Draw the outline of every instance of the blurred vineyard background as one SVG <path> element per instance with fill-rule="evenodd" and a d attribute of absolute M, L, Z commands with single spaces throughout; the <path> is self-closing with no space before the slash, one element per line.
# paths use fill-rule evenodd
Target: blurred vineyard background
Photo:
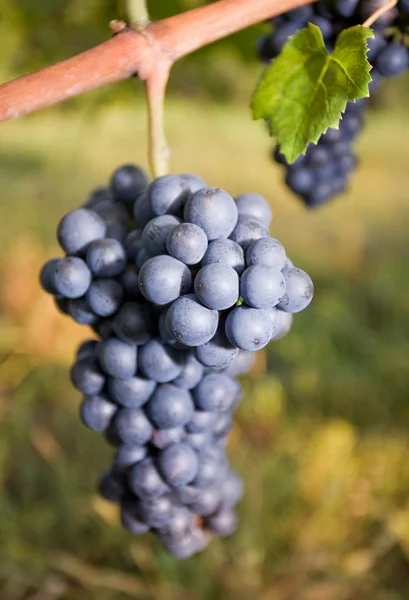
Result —
<path fill-rule="evenodd" d="M 260 71 L 253 54 L 260 26 L 193 55 L 176 67 L 166 114 L 174 172 L 194 172 L 232 193 L 256 191 L 270 199 L 275 216 L 271 232 L 283 242 L 295 262 L 310 273 L 316 284 L 316 296 L 310 308 L 296 319 L 291 335 L 270 347 L 244 382 L 246 392 L 229 445 L 232 462 L 245 479 L 246 495 L 240 507 L 241 528 L 230 540 L 214 542 L 204 555 L 182 562 L 169 558 L 150 537 L 132 538 L 118 527 L 116 509 L 95 495 L 96 475 L 108 464 L 111 451 L 99 436 L 82 428 L 77 416 L 79 397 L 69 384 L 68 370 L 76 346 L 86 333 L 56 313 L 52 301 L 39 290 L 38 274 L 42 261 L 57 253 L 55 227 L 62 214 L 82 203 L 93 186 L 105 183 L 114 167 L 130 160 L 146 166 L 145 111 L 140 84 L 126 82 L 0 127 L 0 533 L 0 600 L 203 600 L 407 600 L 409 596 L 409 152 L 408 77 L 390 85 L 375 98 L 360 145 L 361 165 L 348 194 L 319 211 L 307 213 L 283 186 L 281 169 L 268 161 L 269 141 L 262 126 L 251 121 L 246 103 Z M 107 22 L 119 14 L 114 0 L 3 0 L 0 7 L 0 77 L 2 81 L 89 47 L 107 37 Z M 150 2 L 155 18 L 193 7 L 201 2 L 186 0 Z"/>

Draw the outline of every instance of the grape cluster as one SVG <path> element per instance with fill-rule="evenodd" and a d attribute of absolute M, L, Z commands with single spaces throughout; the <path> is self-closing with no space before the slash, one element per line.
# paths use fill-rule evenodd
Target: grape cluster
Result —
<path fill-rule="evenodd" d="M 86 427 L 101 433 L 116 449 L 112 465 L 102 477 L 99 488 L 104 497 L 120 505 L 122 525 L 136 535 L 153 530 L 172 554 L 183 559 L 206 547 L 211 533 L 223 537 L 235 531 L 237 519 L 234 508 L 242 496 L 242 482 L 229 465 L 224 447 L 242 391 L 236 377 L 250 369 L 256 351 L 289 332 L 293 313 L 303 310 L 313 298 L 313 285 L 307 273 L 293 266 L 280 242 L 269 235 L 268 227 L 273 216 L 267 202 L 258 194 L 245 194 L 234 199 L 222 189 L 208 187 L 203 180 L 192 174 L 161 176 L 149 184 L 145 174 L 136 166 L 126 165 L 115 172 L 108 187 L 95 190 L 84 206 L 67 214 L 58 225 L 57 238 L 66 256 L 46 262 L 39 277 L 45 290 L 54 296 L 58 308 L 79 323 L 92 326 L 98 338 L 85 341 L 78 350 L 71 372 L 72 383 L 83 395 L 79 414 Z"/>
<path fill-rule="evenodd" d="M 321 137 L 316 145 L 310 143 L 306 152 L 290 165 L 276 146 L 272 154 L 275 161 L 285 166 L 286 172 L 285 180 L 290 189 L 301 198 L 308 207 L 320 206 L 347 189 L 350 176 L 358 162 L 354 150 L 354 143 L 363 126 L 363 111 L 367 103 L 366 99 L 348 104 L 338 129 L 329 129 Z M 313 23 L 319 27 L 329 51 L 333 50 L 337 36 L 344 29 L 362 23 L 380 7 L 386 4 L 386 0 L 325 0 L 309 4 L 290 11 L 271 20 L 273 31 L 260 39 L 258 51 L 262 61 L 268 63 L 278 55 L 287 39 L 309 23 Z M 397 76 L 409 69 L 409 51 L 404 42 L 403 36 L 409 25 L 409 0 L 400 0 L 397 5 L 382 15 L 373 25 L 375 37 L 368 40 L 369 51 L 368 58 L 372 66 L 370 88 L 371 92 L 380 84 L 383 79 Z"/>

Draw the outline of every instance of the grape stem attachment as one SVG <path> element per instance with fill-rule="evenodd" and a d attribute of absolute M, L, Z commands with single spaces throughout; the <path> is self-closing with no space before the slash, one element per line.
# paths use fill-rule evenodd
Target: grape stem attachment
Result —
<path fill-rule="evenodd" d="M 362 25 L 364 27 L 370 27 L 384 14 L 396 6 L 398 2 L 398 0 L 390 0 L 374 12 Z"/>
<path fill-rule="evenodd" d="M 147 0 L 126 0 L 126 10 L 128 18 L 132 27 L 141 32 L 150 22 L 149 14 L 147 7 Z"/>
<path fill-rule="evenodd" d="M 160 63 L 160 68 L 156 69 L 146 81 L 145 86 L 147 95 L 148 113 L 149 139 L 149 147 L 148 151 L 150 167 L 154 178 L 167 174 L 169 171 L 169 164 L 170 152 L 165 133 L 164 116 L 164 105 L 167 83 L 169 78 L 171 63 Z"/>

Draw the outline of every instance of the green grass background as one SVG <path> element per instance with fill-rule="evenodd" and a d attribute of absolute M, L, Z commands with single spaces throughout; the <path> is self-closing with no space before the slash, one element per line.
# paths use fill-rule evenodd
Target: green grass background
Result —
<path fill-rule="evenodd" d="M 348 194 L 318 211 L 307 212 L 283 185 L 281 168 L 268 161 L 269 141 L 261 124 L 252 122 L 244 105 L 213 105 L 206 102 L 172 99 L 166 108 L 173 172 L 195 172 L 233 194 L 257 190 L 270 201 L 275 215 L 270 232 L 284 243 L 291 258 L 312 275 L 317 289 L 311 308 L 296 317 L 292 333 L 261 356 L 252 374 L 243 380 L 245 395 L 229 445 L 231 460 L 244 479 L 247 493 L 240 507 L 240 528 L 230 540 L 214 541 L 204 554 L 180 563 L 167 555 L 152 537 L 133 538 L 119 528 L 115 508 L 96 497 L 95 488 L 98 472 L 109 463 L 111 452 L 101 437 L 85 429 L 77 419 L 79 396 L 69 385 L 68 369 L 76 344 L 87 333 L 57 315 L 50 300 L 38 289 L 37 276 L 42 261 L 57 253 L 55 227 L 62 214 L 82 203 L 93 186 L 106 183 L 113 168 L 129 160 L 146 166 L 145 109 L 137 97 L 133 106 L 104 108 L 95 113 L 86 103 L 77 111 L 47 111 L 1 126 L 0 163 L 0 575 L 0 600 L 200 600 L 407 600 L 409 596 L 409 120 L 406 106 L 371 113 L 359 146 L 361 163 Z"/>

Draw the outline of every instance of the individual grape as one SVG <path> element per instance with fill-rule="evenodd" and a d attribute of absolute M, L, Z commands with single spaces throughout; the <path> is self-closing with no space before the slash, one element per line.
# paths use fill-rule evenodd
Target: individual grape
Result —
<path fill-rule="evenodd" d="M 247 266 L 256 265 L 261 265 L 266 267 L 282 269 L 284 266 L 286 258 L 286 253 L 282 244 L 276 239 L 269 237 L 265 237 L 255 241 L 248 248 L 246 254 L 246 262 Z"/>
<path fill-rule="evenodd" d="M 124 246 L 126 251 L 127 257 L 134 262 L 139 251 L 143 248 L 142 235 L 142 229 L 136 228 L 129 232 L 124 241 Z"/>
<path fill-rule="evenodd" d="M 133 210 L 133 215 L 138 224 L 141 229 L 156 215 L 153 212 L 149 196 L 147 191 L 143 191 L 139 196 L 134 205 Z"/>
<path fill-rule="evenodd" d="M 179 559 L 186 559 L 203 550 L 208 546 L 209 540 L 208 534 L 201 529 L 197 528 L 193 530 L 193 532 L 181 540 L 171 541 L 161 538 L 169 552 L 175 557 Z"/>
<path fill-rule="evenodd" d="M 215 487 L 209 488 L 202 489 L 197 501 L 190 505 L 190 509 L 196 514 L 202 517 L 208 517 L 216 512 L 220 504 L 221 500 L 221 494 L 219 490 Z"/>
<path fill-rule="evenodd" d="M 117 241 L 123 244 L 124 241 L 129 231 L 128 227 L 123 223 L 116 221 L 106 221 L 107 228 L 106 231 L 106 237 Z"/>
<path fill-rule="evenodd" d="M 306 164 L 313 167 L 321 167 L 327 164 L 330 160 L 330 154 L 325 146 L 320 144 L 310 144 L 307 149 L 305 161 L 302 162 L 302 164 Z"/>
<path fill-rule="evenodd" d="M 219 413 L 218 418 L 213 429 L 213 435 L 215 439 L 221 439 L 225 438 L 230 431 L 232 427 L 233 423 L 233 418 L 231 412 L 226 412 L 224 413 Z"/>
<path fill-rule="evenodd" d="M 126 491 L 123 481 L 111 471 L 108 470 L 103 473 L 98 486 L 98 490 L 101 496 L 108 501 L 116 503 L 120 503 L 122 499 L 125 495 Z"/>
<path fill-rule="evenodd" d="M 91 283 L 91 273 L 86 264 L 81 258 L 75 257 L 66 257 L 59 260 L 54 269 L 53 285 L 57 293 L 67 298 L 78 298 L 84 295 L 88 289 Z"/>
<path fill-rule="evenodd" d="M 403 44 L 395 43 L 390 43 L 385 49 L 381 50 L 376 59 L 375 65 L 379 72 L 385 77 L 393 77 L 399 75 L 404 72 L 409 68 L 409 51 Z"/>
<path fill-rule="evenodd" d="M 228 237 L 236 226 L 238 215 L 237 207 L 232 197 L 224 191 L 217 188 L 203 188 L 197 192 L 186 201 L 184 212 L 184 218 L 186 222 L 192 223 L 200 227 L 205 233 L 209 241 L 222 237 Z"/>
<path fill-rule="evenodd" d="M 102 390 L 105 384 L 105 377 L 98 367 L 98 366 L 94 357 L 85 357 L 75 362 L 70 373 L 71 380 L 75 388 L 84 394 L 90 396 L 99 394 Z"/>
<path fill-rule="evenodd" d="M 200 177 L 196 175 L 189 173 L 185 173 L 180 176 L 184 183 L 185 188 L 192 194 L 193 194 L 199 190 L 206 187 L 205 181 Z"/>
<path fill-rule="evenodd" d="M 309 305 L 312 300 L 314 292 L 314 287 L 311 278 L 303 270 L 296 268 L 284 269 L 283 272 L 286 284 L 286 292 L 277 307 L 284 312 L 295 313 L 302 311 Z"/>
<path fill-rule="evenodd" d="M 334 8 L 340 16 L 347 18 L 352 17 L 358 5 L 359 0 L 335 0 L 334 4 Z"/>
<path fill-rule="evenodd" d="M 181 221 L 173 215 L 163 214 L 165 215 L 158 216 L 150 220 L 145 226 L 142 233 L 142 245 L 151 257 L 167 253 L 166 252 L 166 241 L 169 234 L 179 225 Z"/>
<path fill-rule="evenodd" d="M 131 445 L 135 444 L 140 446 L 145 444 L 151 439 L 153 432 L 153 428 L 150 422 L 147 418 L 145 414 L 141 409 L 129 408 L 120 408 L 117 412 L 113 424 L 113 428 L 114 432 L 124 445 Z"/>
<path fill-rule="evenodd" d="M 58 296 L 54 297 L 54 302 L 57 309 L 57 310 L 63 314 L 67 315 L 69 314 L 68 307 L 68 300 L 65 298 L 61 296 Z"/>
<path fill-rule="evenodd" d="M 249 371 L 253 365 L 255 360 L 255 353 L 253 352 L 242 350 L 238 350 L 238 352 L 232 361 L 224 371 L 228 375 L 231 377 L 236 377 L 234 376 L 240 375 Z M 276 310 L 275 308 L 270 310 Z M 280 314 L 286 314 L 285 312 Z"/>
<path fill-rule="evenodd" d="M 207 518 L 205 524 L 211 531 L 221 537 L 232 535 L 236 531 L 237 527 L 237 515 L 233 510 L 229 509 L 221 509 L 220 511 L 213 515 Z"/>
<path fill-rule="evenodd" d="M 169 331 L 176 340 L 190 347 L 199 346 L 204 344 L 214 337 L 218 324 L 218 312 L 207 308 L 200 303 L 194 294 L 189 294 L 178 299 L 171 305 L 167 313 L 166 322 Z"/>
<path fill-rule="evenodd" d="M 130 468 L 128 474 L 128 483 L 132 492 L 142 499 L 153 499 L 163 495 L 167 490 L 167 486 L 161 477 L 152 459 L 148 458 L 147 457 Z"/>
<path fill-rule="evenodd" d="M 180 374 L 172 382 L 173 385 L 186 390 L 190 390 L 194 388 L 199 383 L 203 376 L 204 372 L 204 368 L 202 364 L 195 359 L 194 354 L 188 353 L 185 361 L 183 365 Z"/>
<path fill-rule="evenodd" d="M 268 237 L 269 235 L 268 229 L 256 221 L 247 219 L 246 217 L 240 217 L 235 228 L 231 234 L 230 239 L 237 243 L 246 251 L 251 243 L 263 237 Z"/>
<path fill-rule="evenodd" d="M 166 247 L 169 254 L 173 257 L 187 265 L 193 265 L 199 263 L 203 257 L 208 247 L 208 241 L 205 232 L 199 227 L 191 223 L 182 223 L 171 231 L 167 238 Z"/>
<path fill-rule="evenodd" d="M 235 198 L 239 218 L 245 217 L 246 219 L 258 222 L 264 227 L 268 228 L 272 219 L 272 211 L 268 203 L 261 195 L 254 193 L 246 193 L 248 194 L 243 194 Z"/>
<path fill-rule="evenodd" d="M 210 243 L 202 261 L 202 267 L 211 264 L 220 263 L 224 265 L 232 267 L 239 275 L 244 271 L 245 267 L 244 255 L 243 250 L 239 244 L 227 238 L 220 238 Z"/>
<path fill-rule="evenodd" d="M 144 247 L 138 253 L 135 260 L 135 264 L 137 269 L 140 270 L 143 265 L 152 257 L 147 251 Z"/>
<path fill-rule="evenodd" d="M 138 276 L 138 272 L 135 265 L 128 265 L 120 277 L 119 280 L 124 292 L 124 297 L 128 300 L 134 300 L 140 298 L 141 294 L 139 289 Z"/>
<path fill-rule="evenodd" d="M 128 379 L 119 379 L 111 376 L 108 380 L 108 390 L 114 401 L 126 408 L 139 408 L 147 402 L 154 392 L 156 388 L 156 382 L 150 379 L 146 379 L 138 376 L 135 376 Z"/>
<path fill-rule="evenodd" d="M 140 290 L 147 300 L 159 305 L 166 305 L 189 291 L 192 280 L 188 267 L 181 262 L 170 256 L 162 255 L 149 259 L 142 267 L 139 274 L 139 282 Z"/>
<path fill-rule="evenodd" d="M 245 270 L 240 279 L 240 295 L 247 304 L 252 307 L 261 309 L 270 308 L 278 304 L 283 297 L 286 291 L 286 285 L 284 277 L 280 269 L 257 264 L 251 266 Z"/>
<path fill-rule="evenodd" d="M 45 263 L 40 273 L 40 283 L 44 290 L 50 294 L 55 295 L 58 293 L 54 283 L 54 277 L 55 271 L 61 259 L 52 259 Z"/>
<path fill-rule="evenodd" d="M 139 508 L 142 519 L 152 528 L 160 528 L 166 526 L 171 520 L 174 508 L 174 502 L 169 494 L 165 494 L 159 497 L 151 499 L 151 498 L 143 500 L 140 503 Z"/>
<path fill-rule="evenodd" d="M 143 460 L 147 455 L 148 451 L 146 445 L 137 445 L 133 444 L 128 446 L 126 445 L 121 445 L 116 452 L 113 459 L 114 469 L 116 471 L 122 472 L 127 469 L 131 466 Z"/>
<path fill-rule="evenodd" d="M 336 128 L 328 128 L 325 134 L 322 135 L 319 141 L 321 144 L 326 145 L 332 146 L 340 142 L 342 143 L 342 129 L 343 128 L 340 127 Z"/>
<path fill-rule="evenodd" d="M 105 319 L 98 320 L 92 327 L 95 333 L 100 337 L 102 341 L 106 341 L 114 334 L 112 326 L 112 321 L 107 318 L 103 318 Z"/>
<path fill-rule="evenodd" d="M 105 431 L 108 427 L 117 411 L 117 407 L 108 398 L 103 395 L 93 395 L 91 396 L 85 396 L 80 405 L 80 417 L 83 423 L 90 429 L 97 432 Z"/>
<path fill-rule="evenodd" d="M 361 114 L 357 112 L 346 111 L 342 118 L 340 127 L 342 127 L 342 135 L 343 141 L 353 141 L 361 131 L 363 126 L 363 118 Z"/>
<path fill-rule="evenodd" d="M 87 201 L 84 205 L 85 208 L 92 208 L 100 203 L 104 201 L 115 202 L 114 192 L 110 188 L 103 186 L 101 186 L 94 189 L 90 194 Z"/>
<path fill-rule="evenodd" d="M 158 386 L 148 403 L 146 409 L 148 415 L 152 422 L 160 429 L 172 429 L 178 427 L 182 427 L 188 423 L 192 417 L 194 412 L 194 405 L 190 393 L 186 390 L 177 387 L 170 384 L 163 384 Z"/>
<path fill-rule="evenodd" d="M 73 211 L 64 216 L 60 222 L 57 229 L 57 238 L 60 245 L 68 255 L 84 254 L 91 242 L 103 238 L 106 232 L 106 222 L 94 210 L 82 208 Z"/>
<path fill-rule="evenodd" d="M 137 366 L 137 348 L 116 338 L 111 338 L 100 343 L 97 348 L 97 354 L 102 368 L 108 375 L 122 379 L 128 379 L 136 374 Z"/>
<path fill-rule="evenodd" d="M 227 474 L 227 464 L 220 464 L 217 456 L 215 457 L 205 453 L 200 456 L 198 471 L 195 478 L 192 483 L 193 486 L 203 490 L 221 484 L 221 482 Z M 219 493 L 219 503 L 221 498 Z"/>
<path fill-rule="evenodd" d="M 210 373 L 206 374 L 196 388 L 192 392 L 196 407 L 201 410 L 209 412 L 222 412 L 231 411 L 237 404 L 241 396 L 241 386 L 232 378 L 222 373 Z"/>
<path fill-rule="evenodd" d="M 163 477 L 168 484 L 174 487 L 183 486 L 193 481 L 198 471 L 199 465 L 197 455 L 188 445 L 180 443 L 172 445 L 160 452 L 158 459 L 158 465 Z"/>
<path fill-rule="evenodd" d="M 115 170 L 111 178 L 110 184 L 117 200 L 125 203 L 125 205 L 132 206 L 135 201 L 148 186 L 148 178 L 145 172 L 141 168 L 134 165 L 126 164 Z"/>
<path fill-rule="evenodd" d="M 96 352 L 98 344 L 97 340 L 86 340 L 79 345 L 76 352 L 76 360 L 79 361 L 85 358 L 90 358 L 88 357 L 96 358 Z"/>
<path fill-rule="evenodd" d="M 154 324 L 152 314 L 146 305 L 139 302 L 125 302 L 118 311 L 113 320 L 113 328 L 117 336 L 123 341 L 140 346 L 147 343 L 152 339 L 154 331 Z"/>
<path fill-rule="evenodd" d="M 231 267 L 221 264 L 216 263 L 207 265 L 200 269 L 195 278 L 194 285 L 195 292 L 200 302 L 210 309 L 215 310 L 224 310 L 233 306 L 237 301 L 239 297 L 239 279 L 236 271 Z"/>
<path fill-rule="evenodd" d="M 172 492 L 177 499 L 184 505 L 188 506 L 195 502 L 198 498 L 200 493 L 199 489 L 190 484 L 185 485 L 172 488 Z"/>
<path fill-rule="evenodd" d="M 264 348 L 270 340 L 273 332 L 271 323 L 268 312 L 262 309 L 256 309 L 242 305 L 233 309 L 227 317 L 225 326 L 226 336 L 232 344 L 243 350 L 254 351 Z"/>
<path fill-rule="evenodd" d="M 291 313 L 282 311 L 274 307 L 274 308 L 268 310 L 269 315 L 272 323 L 273 331 L 272 340 L 278 340 L 285 336 L 290 330 L 293 322 L 293 317 Z"/>
<path fill-rule="evenodd" d="M 243 497 L 243 485 L 242 481 L 238 475 L 233 471 L 229 470 L 227 474 L 223 478 L 221 485 L 221 489 L 222 505 L 225 508 L 230 508 L 237 505 Z"/>
<path fill-rule="evenodd" d="M 306 205 L 310 207 L 319 206 L 326 203 L 331 199 L 332 195 L 332 187 L 331 183 L 323 182 L 319 182 L 310 193 L 306 195 L 305 201 Z"/>
<path fill-rule="evenodd" d="M 185 433 L 182 441 L 193 449 L 199 453 L 204 451 L 204 450 L 209 444 L 214 443 L 210 432 L 200 432 L 196 433 Z"/>
<path fill-rule="evenodd" d="M 303 196 L 312 192 L 316 183 L 316 172 L 307 166 L 290 165 L 288 168 L 285 179 L 286 185 L 296 194 Z"/>
<path fill-rule="evenodd" d="M 183 211 L 183 207 L 188 195 L 186 187 L 186 182 L 182 177 L 175 175 L 165 175 L 158 178 L 150 184 L 148 193 L 153 213 L 158 216 L 167 214 L 172 215 L 181 215 Z"/>
<path fill-rule="evenodd" d="M 154 447 L 162 450 L 173 444 L 181 442 L 183 440 L 185 433 L 183 427 L 176 427 L 169 429 L 158 429 L 154 431 L 151 442 Z"/>
<path fill-rule="evenodd" d="M 196 410 L 193 415 L 191 419 L 186 426 L 186 431 L 189 433 L 201 433 L 211 431 L 218 417 L 217 413 L 213 412 L 207 412 L 199 410 Z"/>
<path fill-rule="evenodd" d="M 285 156 L 284 155 L 281 151 L 279 145 L 275 146 L 272 152 L 272 156 L 275 161 L 276 162 L 281 165 L 285 166 L 289 166 L 289 164 Z M 297 159 L 296 160 L 293 164 L 293 166 L 298 166 L 304 162 L 304 160 L 305 156 L 303 155 Z"/>
<path fill-rule="evenodd" d="M 167 326 L 166 319 L 169 306 L 164 308 L 159 315 L 158 326 L 159 336 L 162 341 L 170 345 L 174 345 L 176 343 L 175 340 L 169 331 Z"/>
<path fill-rule="evenodd" d="M 93 274 L 98 277 L 113 277 L 119 275 L 124 269 L 126 265 L 126 255 L 125 250 L 121 243 L 114 239 L 105 238 L 91 243 L 87 251 L 86 260 L 89 267 Z"/>
<path fill-rule="evenodd" d="M 101 216 L 106 223 L 120 223 L 125 226 L 128 222 L 129 218 L 128 213 L 124 205 L 116 203 L 112 200 L 106 199 L 96 203 L 95 202 L 91 209 Z"/>
<path fill-rule="evenodd" d="M 86 298 L 91 310 L 100 316 L 105 317 L 113 315 L 119 308 L 122 302 L 123 296 L 123 290 L 119 283 L 114 279 L 97 279 L 92 282 L 87 292 Z"/>
<path fill-rule="evenodd" d="M 211 340 L 205 344 L 197 347 L 195 352 L 198 360 L 202 365 L 215 369 L 223 369 L 229 366 L 239 351 L 235 346 L 232 346 L 226 337 L 224 331 L 219 329 Z"/>
<path fill-rule="evenodd" d="M 215 461 L 219 465 L 222 470 L 228 467 L 228 461 L 225 450 L 221 448 L 216 445 L 212 445 L 206 448 L 205 455 L 209 457 Z"/>
<path fill-rule="evenodd" d="M 138 359 L 139 368 L 142 374 L 146 377 L 160 383 L 164 383 L 172 381 L 181 373 L 185 357 L 184 353 L 156 339 L 154 339 L 149 342 L 140 348 Z"/>
<path fill-rule="evenodd" d="M 175 507 L 172 513 L 172 517 L 159 531 L 159 535 L 163 538 L 174 542 L 181 539 L 185 536 L 193 531 L 195 525 L 194 516 L 191 511 L 183 507 Z"/>
<path fill-rule="evenodd" d="M 87 301 L 85 297 L 81 297 L 83 298 L 69 299 L 67 302 L 66 309 L 67 307 L 67 312 L 72 318 L 76 322 L 82 325 L 95 325 L 98 321 L 98 317 L 92 310 Z"/>
<path fill-rule="evenodd" d="M 138 512 L 135 510 L 131 510 L 128 504 L 122 503 L 120 516 L 121 522 L 122 527 L 131 533 L 135 535 L 141 535 L 150 531 L 150 527 L 138 517 Z M 131 503 L 136 504 L 135 500 L 133 498 Z"/>

